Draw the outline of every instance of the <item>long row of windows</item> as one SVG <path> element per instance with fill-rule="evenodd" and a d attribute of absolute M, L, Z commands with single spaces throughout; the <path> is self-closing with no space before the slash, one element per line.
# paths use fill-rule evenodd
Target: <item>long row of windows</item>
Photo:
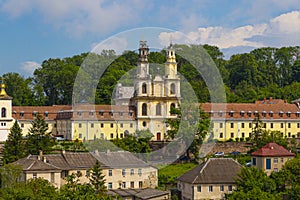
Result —
<path fill-rule="evenodd" d="M 214 191 L 214 187 L 215 188 L 218 186 L 209 185 L 208 190 L 209 192 L 213 192 Z M 220 185 L 219 187 L 219 191 L 223 192 L 225 187 L 224 185 Z M 199 184 L 197 187 L 197 192 L 202 192 L 202 188 Z M 228 185 L 228 191 L 232 191 L 233 189 L 232 185 Z"/>
<path fill-rule="evenodd" d="M 123 128 L 125 126 L 123 125 L 125 124 L 121 123 L 119 124 L 118 124 L 120 128 Z M 95 127 L 94 123 L 90 123 L 91 128 L 94 128 Z M 114 128 L 114 123 L 110 123 L 110 128 Z M 101 123 L 100 126 L 102 128 L 104 128 L 105 124 L 103 123 Z M 78 126 L 80 128 L 82 128 L 82 123 L 79 123 Z M 133 128 L 133 123 L 130 123 L 130 128 Z M 106 125 L 108 125 L 107 123 Z"/>
<path fill-rule="evenodd" d="M 292 123 L 288 122 L 289 123 L 280 123 L 280 128 L 284 128 L 284 124 L 286 124 L 287 128 L 291 128 L 292 127 Z M 235 123 L 231 122 L 233 123 L 230 123 L 230 128 L 234 128 L 235 127 Z M 270 128 L 274 128 L 274 123 L 268 123 L 270 127 Z M 247 123 L 241 123 L 241 128 L 245 128 L 246 127 L 245 124 Z M 251 128 L 252 128 L 253 124 L 254 123 L 248 123 L 248 127 Z M 219 123 L 219 128 L 223 128 L 223 123 Z M 264 128 L 267 128 L 267 123 L 264 123 L 262 124 Z M 297 123 L 297 128 L 300 128 L 300 123 Z"/>
<path fill-rule="evenodd" d="M 245 111 L 240 111 L 239 113 L 241 117 L 246 117 L 244 116 L 252 117 L 252 114 L 255 117 L 259 117 L 260 115 L 258 111 L 254 111 L 254 113 L 251 112 L 253 111 L 248 111 L 246 114 Z M 268 117 L 273 117 L 275 113 L 272 111 L 270 111 L 267 113 L 267 111 L 262 111 L 261 114 L 262 117 L 267 117 L 267 114 L 270 116 Z M 227 112 L 230 117 L 234 117 L 234 115 L 235 111 L 231 111 Z M 279 111 L 278 114 L 280 117 L 284 117 L 284 112 L 283 111 Z M 225 112 L 221 111 L 219 111 L 218 114 L 219 117 L 222 117 Z M 288 111 L 285 114 L 287 117 L 291 117 L 291 113 L 292 115 L 293 113 Z M 211 117 L 215 116 L 215 115 L 214 111 L 209 111 L 209 113 Z M 300 112 L 296 112 L 294 113 L 295 115 L 296 117 L 300 117 Z"/>

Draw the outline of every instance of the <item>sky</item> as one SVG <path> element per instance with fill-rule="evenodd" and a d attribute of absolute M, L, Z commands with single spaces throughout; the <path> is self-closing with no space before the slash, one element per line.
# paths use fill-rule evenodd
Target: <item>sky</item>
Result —
<path fill-rule="evenodd" d="M 175 0 L 171 1 L 149 0 L 66 0 L 0 0 L 0 75 L 10 72 L 16 72 L 26 77 L 32 76 L 33 71 L 41 65 L 43 61 L 52 58 L 64 58 L 90 51 L 103 41 L 132 29 L 141 29 L 145 32 L 144 27 L 160 27 L 161 32 L 155 35 L 161 42 L 169 39 L 171 33 L 174 43 L 185 43 L 188 36 L 190 43 L 199 44 L 208 44 L 218 46 L 228 59 L 232 54 L 248 52 L 255 48 L 265 47 L 300 46 L 300 0 L 214 0 Z M 129 47 L 125 37 L 120 37 L 108 47 L 116 48 L 120 45 Z M 142 36 L 135 36 L 137 49 L 138 43 Z M 147 40 L 147 32 L 142 35 Z M 185 34 L 184 38 L 181 33 Z"/>

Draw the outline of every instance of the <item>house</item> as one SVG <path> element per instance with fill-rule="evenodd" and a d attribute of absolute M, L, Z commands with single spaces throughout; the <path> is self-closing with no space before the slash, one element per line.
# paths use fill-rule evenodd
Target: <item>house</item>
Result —
<path fill-rule="evenodd" d="M 239 163 L 231 158 L 211 158 L 197 166 L 184 174 L 178 178 L 178 189 L 181 194 L 181 199 L 186 200 L 216 199 L 223 199 L 226 193 L 230 193 L 236 188 L 236 184 L 235 179 L 240 171 L 242 167 Z"/>
<path fill-rule="evenodd" d="M 60 154 L 55 154 L 43 155 L 42 152 L 38 155 L 30 155 L 24 158 L 18 160 L 13 164 L 21 165 L 23 172 L 22 180 L 27 180 L 33 178 L 38 178 L 40 177 L 46 179 L 56 187 L 59 188 L 66 183 L 65 177 L 73 173 L 81 173 L 82 175 L 79 182 L 89 182 L 90 170 L 93 167 L 97 160 L 99 161 L 105 178 L 106 185 L 108 189 L 126 189 L 130 188 L 134 189 L 143 188 L 154 188 L 158 185 L 157 174 L 157 168 L 155 168 L 134 156 L 132 153 L 124 151 L 110 152 L 76 153 L 66 152 L 64 151 Z"/>
<path fill-rule="evenodd" d="M 110 190 L 109 189 L 108 194 L 112 196 L 116 196 L 120 197 L 125 200 L 159 200 L 170 199 L 170 193 L 166 191 L 163 191 L 150 188 L 146 188 L 144 189 L 122 189 Z"/>
<path fill-rule="evenodd" d="M 276 172 L 282 169 L 282 168 L 285 163 L 286 162 L 296 156 L 295 155 L 283 147 L 273 142 L 267 144 L 261 148 L 251 154 L 251 159 L 252 165 L 260 169 L 261 169 L 269 175 L 273 172 Z"/>

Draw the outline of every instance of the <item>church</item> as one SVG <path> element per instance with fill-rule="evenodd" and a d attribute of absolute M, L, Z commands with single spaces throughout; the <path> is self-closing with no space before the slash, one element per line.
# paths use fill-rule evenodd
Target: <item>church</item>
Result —
<path fill-rule="evenodd" d="M 162 141 L 166 139 L 168 127 L 165 121 L 171 118 L 176 118 L 177 116 L 170 113 L 171 108 L 178 108 L 180 103 L 181 97 L 180 77 L 177 72 L 177 65 L 174 45 L 170 41 L 170 45 L 166 49 L 166 61 L 164 65 L 164 72 L 159 74 L 151 74 L 150 65 L 148 60 L 149 48 L 146 41 L 140 41 L 139 54 L 133 86 L 123 86 L 119 83 L 115 88 L 114 105 L 94 105 L 83 103 L 72 105 L 32 106 L 12 106 L 12 98 L 6 92 L 4 83 L 1 84 L 0 98 L 0 141 L 5 141 L 15 120 L 17 120 L 23 132 L 24 137 L 27 134 L 33 120 L 39 114 L 43 116 L 48 124 L 49 130 L 53 136 L 59 136 L 66 140 L 92 140 L 96 138 L 100 138 L 108 140 L 124 137 L 129 134 L 134 134 L 138 130 L 149 130 L 152 134 L 152 141 Z M 290 103 L 280 99 L 274 99 L 271 97 L 268 99 L 258 100 L 253 103 L 204 103 L 200 104 L 201 109 L 210 117 L 211 121 L 210 138 L 219 141 L 245 141 L 250 137 L 255 126 L 255 119 L 260 118 L 263 128 L 272 131 L 279 131 L 285 138 L 300 138 L 300 98 Z"/>
<path fill-rule="evenodd" d="M 167 128 L 165 120 L 169 118 L 177 118 L 169 113 L 172 107 L 178 107 L 180 99 L 180 79 L 177 73 L 177 66 L 175 52 L 172 42 L 166 50 L 166 56 L 165 71 L 164 75 L 157 75 L 153 76 L 150 74 L 148 57 L 149 53 L 149 48 L 146 41 L 140 41 L 139 51 L 139 55 L 133 87 L 124 87 L 120 84 L 117 85 L 115 92 L 114 105 L 100 105 L 80 104 L 72 105 L 34 106 L 12 106 L 12 98 L 6 94 L 4 82 L 2 83 L 0 100 L 1 114 L 0 120 L 1 124 L 0 131 L 0 141 L 5 141 L 8 135 L 10 127 L 12 127 L 14 120 L 18 120 L 19 124 L 23 131 L 24 137 L 28 132 L 32 122 L 38 113 L 43 116 L 48 124 L 49 130 L 53 135 L 62 137 L 67 140 L 91 140 L 96 138 L 109 139 L 122 138 L 129 134 L 133 134 L 138 130 L 149 130 L 153 135 L 152 140 L 160 141 L 165 139 Z"/>

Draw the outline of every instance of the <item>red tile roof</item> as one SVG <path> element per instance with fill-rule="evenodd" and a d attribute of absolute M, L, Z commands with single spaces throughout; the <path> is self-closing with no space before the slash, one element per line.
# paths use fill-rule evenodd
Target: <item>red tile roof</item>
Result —
<path fill-rule="evenodd" d="M 264 146 L 256 151 L 252 153 L 251 152 L 251 156 L 268 157 L 294 157 L 295 155 L 295 154 L 288 151 L 288 150 L 281 146 L 275 143 L 271 142 L 272 143 L 269 143 Z"/>

